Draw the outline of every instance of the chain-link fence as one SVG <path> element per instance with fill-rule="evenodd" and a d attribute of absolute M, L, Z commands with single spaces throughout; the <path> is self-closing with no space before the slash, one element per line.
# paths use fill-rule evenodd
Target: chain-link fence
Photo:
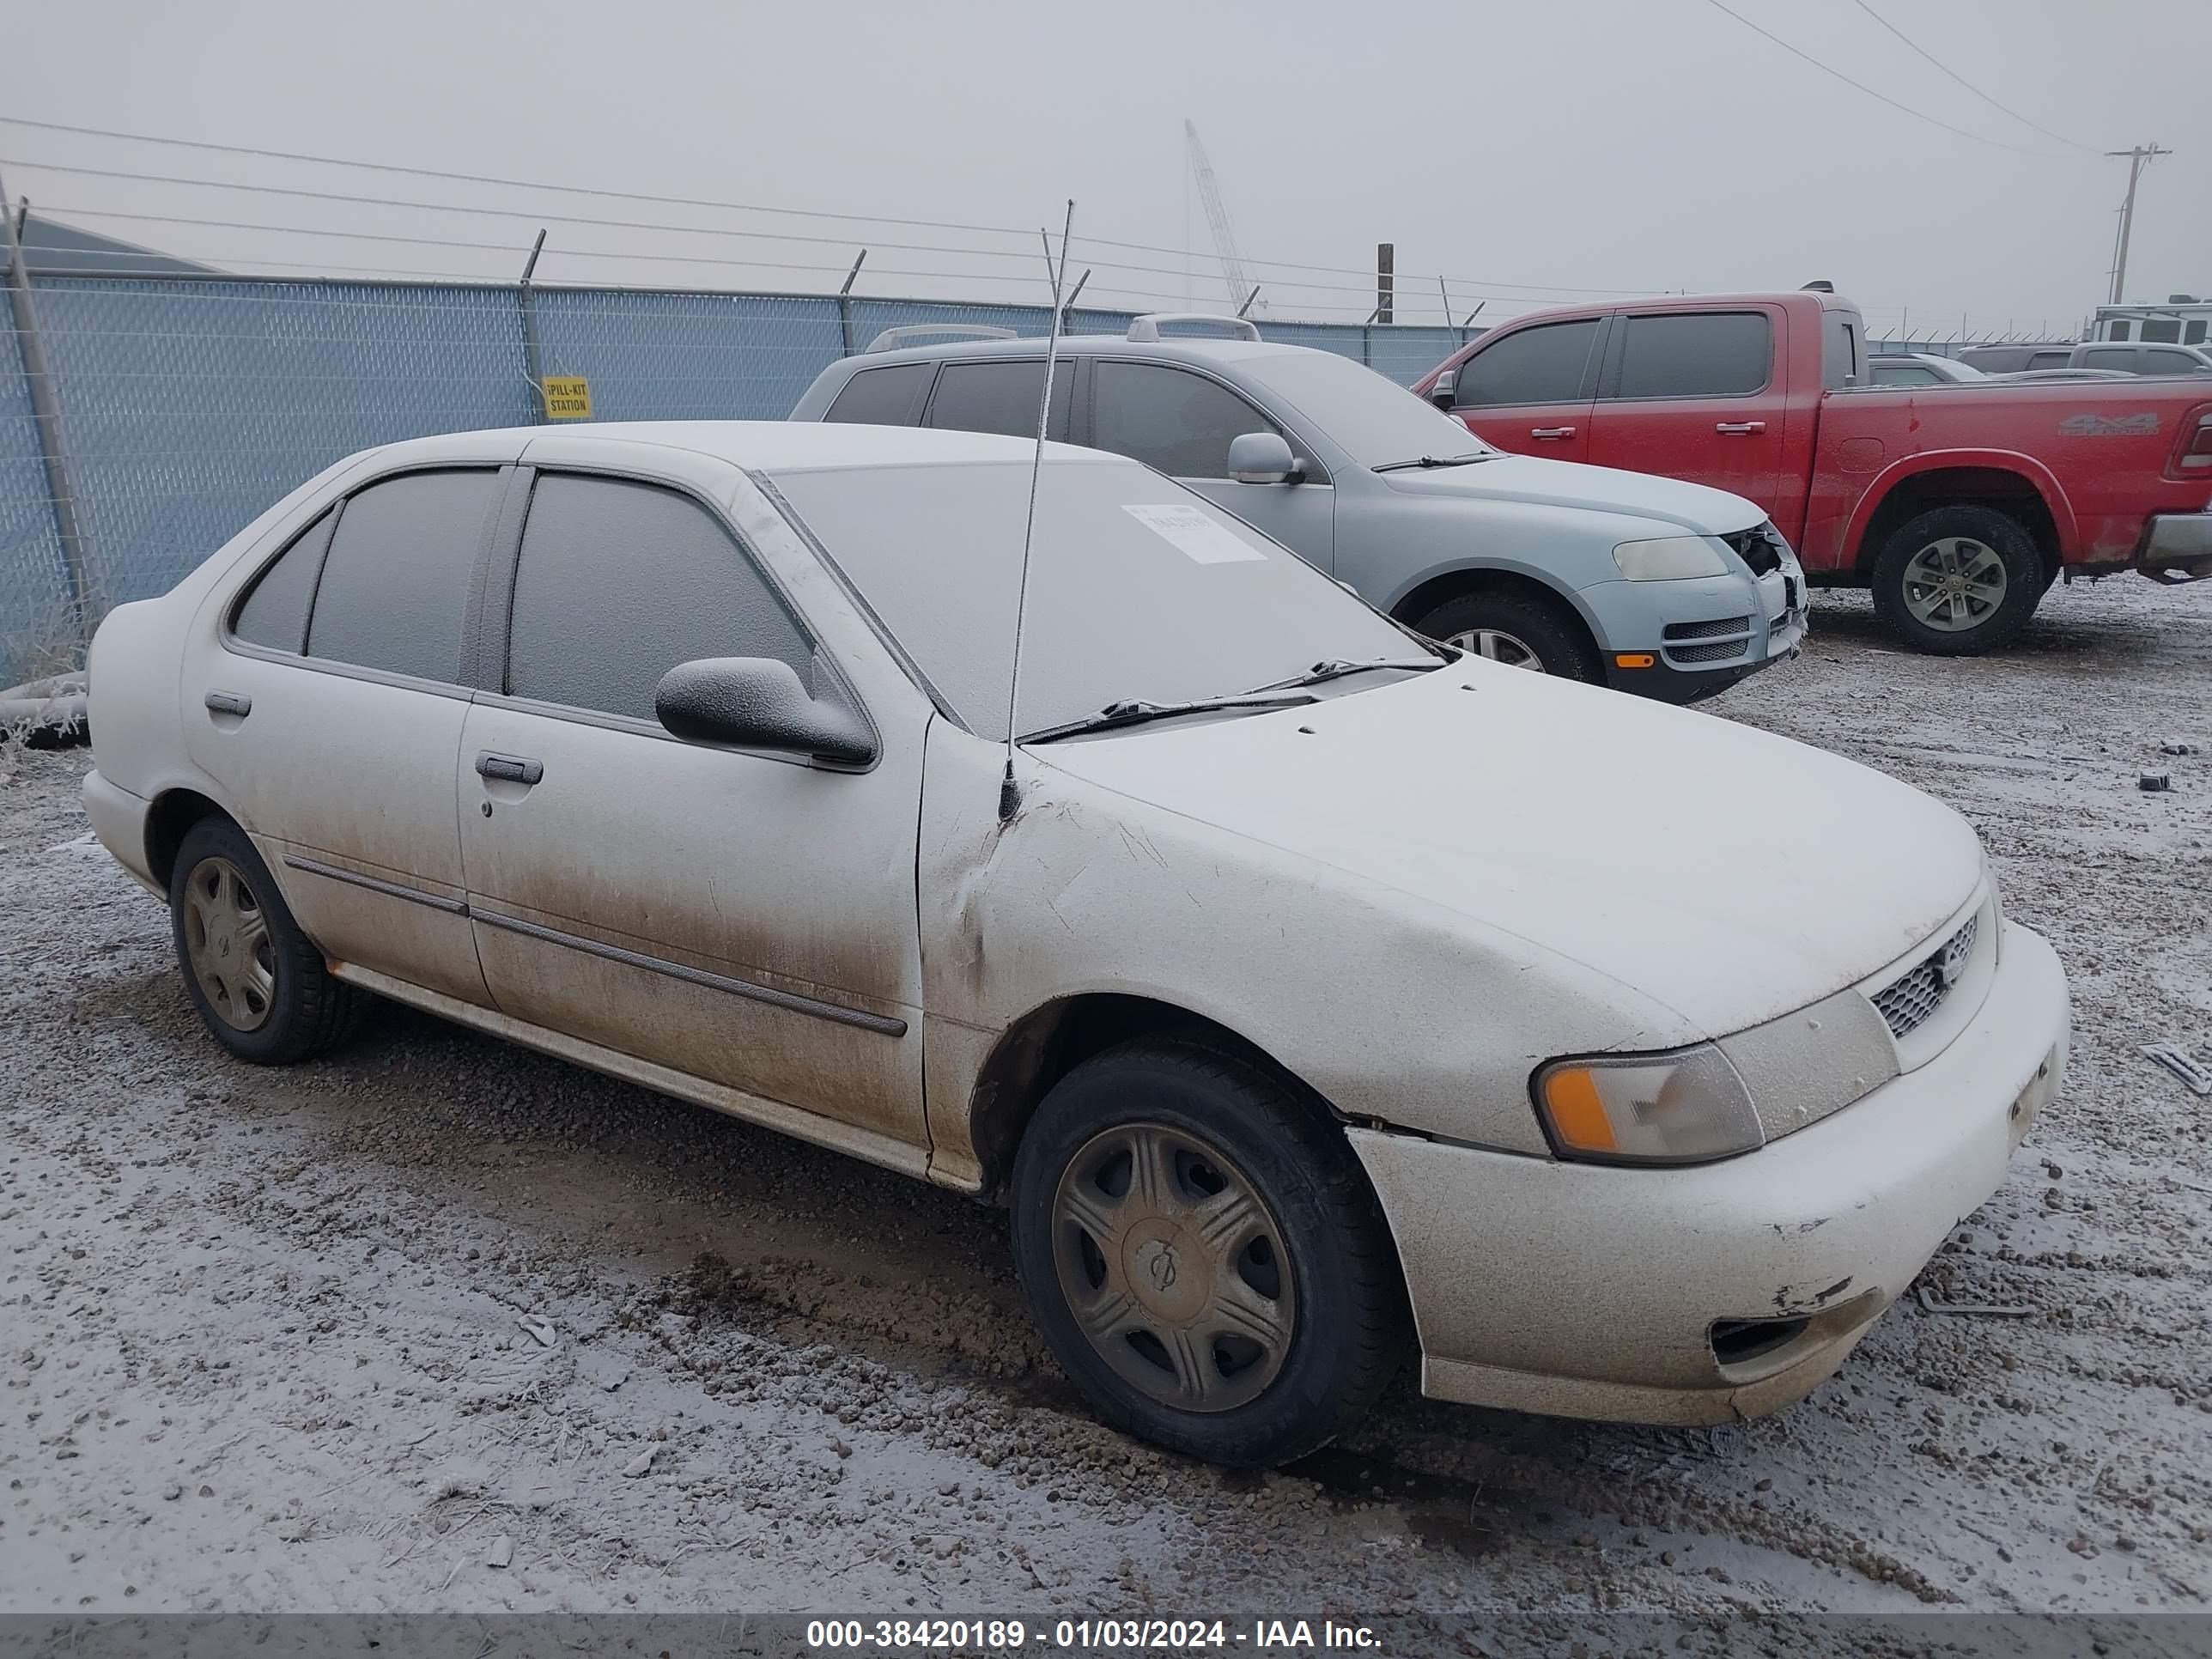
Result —
<path fill-rule="evenodd" d="M 781 418 L 822 368 L 895 325 L 983 324 L 1041 336 L 1049 325 L 1048 307 L 757 293 L 667 292 L 540 285 L 44 276 L 0 315 L 0 685 L 69 665 L 106 607 L 164 592 L 267 506 L 333 461 L 366 447 L 433 433 L 538 422 L 539 380 L 579 376 L 588 384 L 592 418 Z M 1339 352 L 1408 384 L 1471 337 L 1471 331 L 1431 326 L 1260 322 L 1264 337 Z M 1076 332 L 1124 331 L 1134 313 L 1082 307 L 1068 321 Z M 42 359 L 48 398 L 34 401 L 25 346 Z"/>

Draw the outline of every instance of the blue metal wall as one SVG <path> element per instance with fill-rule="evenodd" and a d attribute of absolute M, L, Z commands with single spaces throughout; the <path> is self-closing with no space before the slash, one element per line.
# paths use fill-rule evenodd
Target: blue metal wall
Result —
<path fill-rule="evenodd" d="M 91 611 L 162 592 L 272 501 L 337 459 L 373 445 L 427 434 L 534 422 L 538 409 L 526 368 L 524 295 L 514 286 L 76 276 L 35 280 L 36 320 L 60 405 L 63 442 L 87 555 Z M 823 367 L 893 325 L 929 323 L 986 324 L 1042 335 L 1050 315 L 1045 307 L 759 294 L 686 293 L 538 287 L 527 295 L 544 374 L 588 377 L 595 418 L 781 418 Z M 64 569 L 18 343 L 12 329 L 0 329 L 0 686 L 51 666 L 73 624 Z M 1261 322 L 1266 337 L 1336 351 L 1408 384 L 1469 337 L 1449 328 Z M 1084 308 L 1070 319 L 1077 332 L 1122 331 L 1133 313 Z"/>

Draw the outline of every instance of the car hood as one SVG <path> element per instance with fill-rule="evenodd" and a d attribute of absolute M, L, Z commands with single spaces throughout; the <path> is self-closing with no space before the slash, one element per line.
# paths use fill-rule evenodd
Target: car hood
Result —
<path fill-rule="evenodd" d="M 1080 780 L 1399 891 L 1528 944 L 1532 967 L 1549 951 L 1613 978 L 1715 1037 L 1807 1006 L 1875 973 L 1930 937 L 1971 898 L 1982 877 L 1978 838 L 1958 813 L 1897 780 L 1820 750 L 1698 712 L 1465 658 L 1415 678 L 1303 707 L 1194 725 L 1158 726 L 1036 748 L 1036 759 Z"/>
<path fill-rule="evenodd" d="M 1468 465 L 1395 471 L 1381 475 L 1393 489 L 1404 494 L 1514 502 L 1604 512 L 1662 521 L 1696 533 L 1725 536 L 1755 526 L 1765 520 L 1765 511 L 1743 496 L 1670 477 L 1504 453 L 1495 459 Z"/>

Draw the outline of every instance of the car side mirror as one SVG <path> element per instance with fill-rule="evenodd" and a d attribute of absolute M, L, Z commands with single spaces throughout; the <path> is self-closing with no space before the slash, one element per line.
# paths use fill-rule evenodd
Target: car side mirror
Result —
<path fill-rule="evenodd" d="M 865 722 L 848 708 L 812 697 L 788 663 L 766 658 L 710 658 L 685 662 L 670 670 L 659 681 L 655 696 L 655 712 L 663 727 L 679 738 L 807 756 L 846 764 L 864 765 L 876 759 L 877 745 Z"/>
<path fill-rule="evenodd" d="M 1244 483 L 1273 484 L 1300 482 L 1303 473 L 1289 445 L 1280 434 L 1271 430 L 1243 434 L 1233 439 L 1229 449 L 1226 470 L 1231 480 Z"/>
<path fill-rule="evenodd" d="M 1455 406 L 1456 369 L 1447 369 L 1442 373 L 1431 389 L 1429 395 L 1430 399 L 1437 409 L 1448 410 Z"/>

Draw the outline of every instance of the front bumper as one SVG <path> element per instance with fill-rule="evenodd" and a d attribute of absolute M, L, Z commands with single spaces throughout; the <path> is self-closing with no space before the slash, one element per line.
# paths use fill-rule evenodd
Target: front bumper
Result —
<path fill-rule="evenodd" d="M 1579 598 L 1596 617 L 1606 679 L 1612 687 L 1674 702 L 1692 702 L 1727 688 L 1763 668 L 1797 654 L 1808 629 L 1806 588 L 1802 573 L 1791 562 L 1763 576 L 1731 575 L 1658 582 L 1608 581 L 1582 590 Z"/>
<path fill-rule="evenodd" d="M 1951 1228 L 2001 1185 L 2009 1155 L 2060 1085 L 2069 1030 L 2066 982 L 2054 952 L 2038 934 L 2007 925 L 1996 974 L 1979 1012 L 1942 1054 L 1843 1110 L 1741 1158 L 1692 1168 L 1643 1170 L 1571 1164 L 1356 1127 L 1347 1132 L 1383 1206 L 1400 1252 L 1422 1346 L 1424 1392 L 1462 1402 L 1564 1415 L 1667 1423 L 1711 1423 L 1775 1411 L 1802 1397 L 1838 1368 L 1876 1317 L 1912 1280 Z M 1715 1330 L 1743 1321 L 1780 1331 L 1796 1320 L 1802 1327 L 1764 1352 L 1723 1359 L 1714 1346 Z"/>

